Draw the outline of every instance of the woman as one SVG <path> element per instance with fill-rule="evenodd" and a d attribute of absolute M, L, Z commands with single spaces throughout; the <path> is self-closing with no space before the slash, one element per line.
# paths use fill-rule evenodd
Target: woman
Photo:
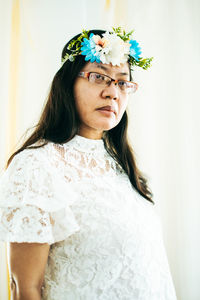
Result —
<path fill-rule="evenodd" d="M 176 298 L 163 243 L 160 222 L 154 211 L 152 196 L 145 179 L 137 168 L 133 153 L 127 139 L 127 131 L 128 119 L 126 111 L 130 92 L 136 92 L 137 84 L 132 81 L 131 71 L 135 66 L 148 68 L 152 59 L 144 59 L 140 57 L 141 52 L 137 42 L 131 39 L 131 33 L 125 33 L 119 27 L 110 32 L 100 30 L 84 31 L 67 43 L 63 50 L 62 57 L 63 65 L 54 77 L 47 102 L 35 131 L 19 150 L 12 155 L 8 162 L 8 167 L 1 180 L 0 191 L 0 239 L 8 242 L 9 250 L 8 255 L 13 299 L 84 300 L 92 300 L 96 299 L 107 300 L 123 299 L 130 300 L 172 300 Z"/>

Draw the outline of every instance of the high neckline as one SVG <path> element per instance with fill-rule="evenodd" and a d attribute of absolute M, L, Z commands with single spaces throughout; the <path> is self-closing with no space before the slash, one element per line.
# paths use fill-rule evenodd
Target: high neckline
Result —
<path fill-rule="evenodd" d="M 105 148 L 103 139 L 99 139 L 95 140 L 96 139 L 90 139 L 79 135 L 75 135 L 70 141 L 65 144 L 64 145 L 76 148 L 77 150 L 85 152 L 105 152 Z"/>

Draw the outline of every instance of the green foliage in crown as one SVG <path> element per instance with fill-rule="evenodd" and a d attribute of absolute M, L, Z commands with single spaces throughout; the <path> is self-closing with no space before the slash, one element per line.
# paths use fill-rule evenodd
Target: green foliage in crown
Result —
<path fill-rule="evenodd" d="M 70 53 L 66 53 L 66 54 L 62 60 L 62 64 L 63 63 L 68 60 L 72 62 L 74 61 L 76 56 L 80 55 L 84 55 L 86 61 L 109 64 L 110 63 L 113 65 L 119 65 L 128 61 L 130 65 L 132 70 L 136 66 L 140 67 L 146 70 L 150 67 L 153 57 L 149 58 L 143 58 L 140 56 L 141 50 L 137 41 L 132 39 L 132 37 L 134 30 L 126 33 L 121 27 L 113 27 L 111 31 L 106 32 L 101 36 L 91 33 L 89 37 L 89 31 L 83 30 L 81 35 L 77 39 L 73 39 L 69 44 L 67 48 Z M 116 51 L 117 48 L 120 51 Z"/>

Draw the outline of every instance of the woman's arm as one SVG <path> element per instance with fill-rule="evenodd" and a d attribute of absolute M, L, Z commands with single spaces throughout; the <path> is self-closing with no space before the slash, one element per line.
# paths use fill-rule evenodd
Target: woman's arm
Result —
<path fill-rule="evenodd" d="M 8 250 L 8 255 L 9 265 L 11 280 L 11 290 L 12 300 L 41 300 L 41 289 L 43 281 L 45 268 L 47 261 L 50 246 L 48 244 L 30 243 L 9 243 Z"/>

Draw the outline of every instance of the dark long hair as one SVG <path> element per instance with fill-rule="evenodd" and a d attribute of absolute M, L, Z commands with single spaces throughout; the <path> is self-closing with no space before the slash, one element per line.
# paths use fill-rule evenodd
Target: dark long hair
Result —
<path fill-rule="evenodd" d="M 80 121 L 76 110 L 73 92 L 74 83 L 77 75 L 86 63 L 84 56 L 80 55 L 75 58 L 74 62 L 68 61 L 65 62 L 55 75 L 53 79 L 47 101 L 38 123 L 35 127 L 34 131 L 18 150 L 11 155 L 7 163 L 7 167 L 8 167 L 14 156 L 27 148 L 36 148 L 44 146 L 49 141 L 56 143 L 65 143 L 72 139 L 78 132 Z M 152 199 L 153 195 L 147 185 L 147 181 L 137 167 L 133 151 L 128 141 L 127 133 L 128 123 L 128 118 L 126 110 L 121 120 L 118 125 L 104 133 L 104 141 L 106 149 L 110 154 L 121 166 L 128 176 L 133 187 L 136 191 L 150 202 L 154 203 Z M 62 59 L 67 53 L 71 53 L 67 48 L 71 40 L 65 45 L 65 46 L 62 52 Z M 101 35 L 106 31 L 98 30 L 92 30 L 88 33 L 92 33 Z M 45 142 L 39 145 L 32 145 L 41 140 Z M 77 38 L 80 34 L 73 38 Z M 131 71 L 130 73 L 130 80 L 131 78 Z"/>

